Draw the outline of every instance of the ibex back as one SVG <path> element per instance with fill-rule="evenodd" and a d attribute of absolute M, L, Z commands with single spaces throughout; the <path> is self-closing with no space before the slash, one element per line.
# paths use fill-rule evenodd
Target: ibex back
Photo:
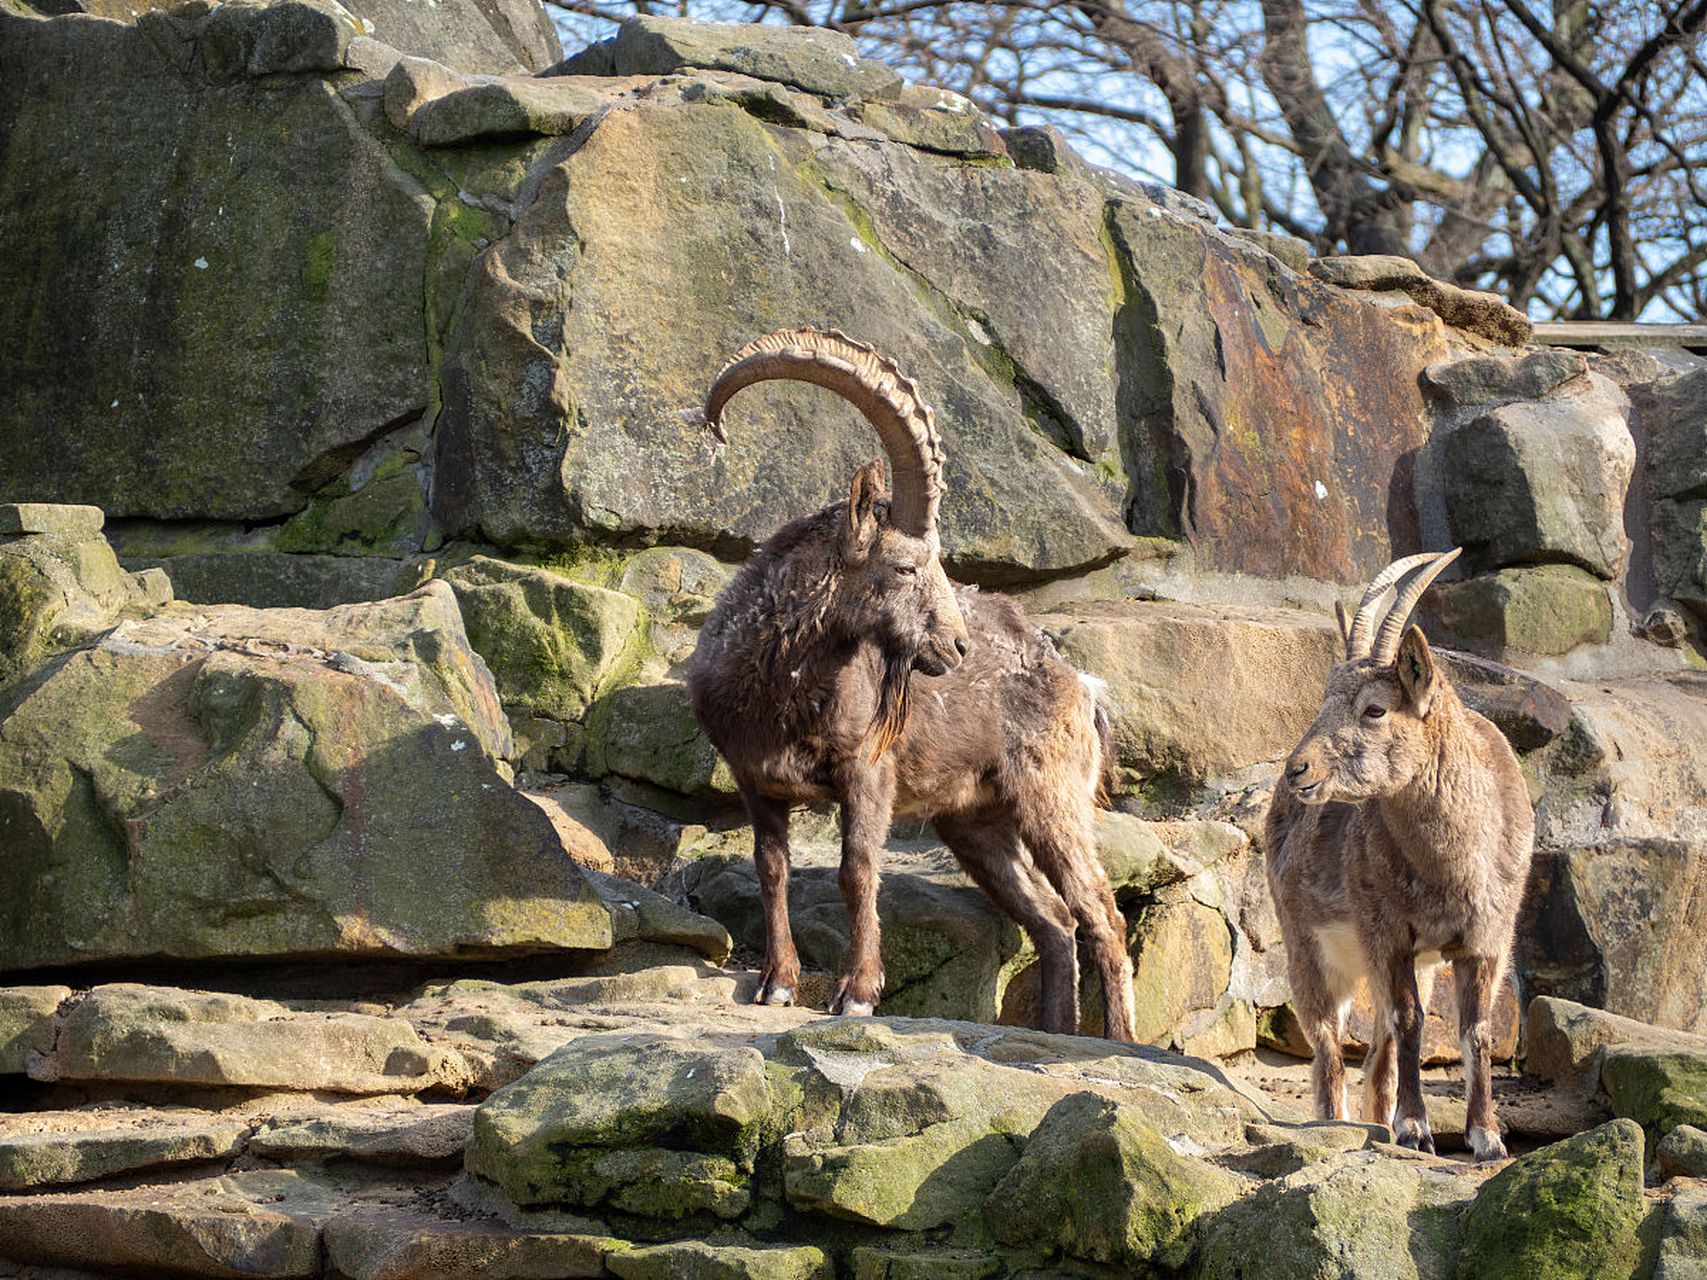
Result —
<path fill-rule="evenodd" d="M 1345 1014 L 1359 979 L 1368 975 L 1376 1022 L 1365 1070 L 1368 1120 L 1391 1124 L 1401 1145 L 1434 1151 L 1421 1090 L 1420 1053 L 1424 1014 L 1435 965 L 1452 962 L 1467 1093 L 1467 1141 L 1478 1161 L 1505 1156 L 1492 1102 L 1490 1019 L 1510 948 L 1531 857 L 1534 819 L 1516 756 L 1492 722 L 1465 707 L 1433 656 L 1420 629 L 1404 625 L 1424 589 L 1458 553 L 1397 560 L 1373 581 L 1349 627 L 1340 613 L 1348 659 L 1333 671 L 1319 715 L 1290 757 L 1266 819 L 1267 872 L 1287 948 L 1294 1005 L 1313 1049 L 1315 1108 L 1321 1118 L 1347 1118 L 1341 1045 Z M 1372 641 L 1375 613 L 1388 590 L 1411 573 Z"/>
<path fill-rule="evenodd" d="M 713 384 L 704 414 L 720 438 L 722 407 L 739 388 L 764 379 L 791 378 L 824 385 L 852 402 L 876 428 L 894 468 L 894 497 L 882 492 L 882 467 L 874 462 L 854 474 L 847 500 L 788 524 L 758 549 L 721 595 L 701 633 L 688 678 L 695 716 L 730 766 L 755 829 L 755 858 L 765 910 L 768 943 L 757 1000 L 790 1005 L 798 992 L 800 966 L 788 919 L 788 822 L 791 805 L 834 802 L 840 805 L 842 844 L 840 883 L 849 914 L 850 944 L 830 1010 L 855 1016 L 875 1009 L 884 983 L 876 906 L 880 855 L 894 816 L 928 817 L 970 877 L 1030 934 L 1040 955 L 1045 1029 L 1075 1031 L 1078 1012 L 1076 934 L 1083 939 L 1102 982 L 1105 1035 L 1131 1039 L 1131 973 L 1121 917 L 1092 842 L 1093 808 L 1104 770 L 1106 724 L 1093 691 L 1009 601 L 952 586 L 940 563 L 937 523 L 943 454 L 930 411 L 891 361 L 838 333 L 794 329 L 766 336 L 738 352 Z"/>

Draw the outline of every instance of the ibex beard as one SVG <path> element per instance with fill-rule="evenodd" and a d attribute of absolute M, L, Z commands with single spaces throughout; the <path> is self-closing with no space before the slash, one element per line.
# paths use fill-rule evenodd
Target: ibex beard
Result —
<path fill-rule="evenodd" d="M 871 348 L 833 332 L 788 329 L 757 340 L 736 354 L 710 388 L 704 417 L 721 438 L 722 407 L 739 388 L 774 377 L 814 382 L 849 399 L 876 429 L 892 464 L 894 494 L 884 492 L 882 466 L 874 462 L 854 474 L 846 500 L 788 524 L 758 549 L 722 593 L 701 632 L 688 677 L 694 714 L 731 769 L 754 828 L 754 854 L 766 921 L 766 953 L 756 1000 L 778 1006 L 795 1002 L 801 967 L 788 916 L 788 816 L 794 804 L 839 804 L 842 845 L 839 881 L 849 916 L 849 946 L 829 1011 L 852 1016 L 872 1013 L 884 988 L 877 901 L 880 856 L 895 816 L 928 818 L 973 882 L 1029 933 L 1039 953 L 1045 1030 L 1073 1032 L 1079 1016 L 1077 943 L 1083 941 L 1102 986 L 1105 1035 L 1132 1038 L 1131 975 L 1123 922 L 1093 844 L 1093 809 L 1105 774 L 1108 724 L 1095 692 L 1011 602 L 952 585 L 941 564 L 937 527 L 944 457 L 934 421 L 913 383 Z"/>
<path fill-rule="evenodd" d="M 1372 582 L 1350 624 L 1339 614 L 1348 658 L 1332 672 L 1320 712 L 1287 761 L 1266 819 L 1267 874 L 1285 940 L 1294 1007 L 1313 1050 L 1314 1103 L 1319 1118 L 1347 1119 L 1342 1048 L 1345 1016 L 1358 984 L 1367 977 L 1375 1016 L 1365 1075 L 1367 1120 L 1391 1124 L 1401 1145 L 1434 1152 L 1421 1086 L 1420 1055 L 1425 1012 L 1436 966 L 1451 962 L 1467 1095 L 1466 1141 L 1478 1161 L 1505 1157 L 1492 1099 L 1490 1021 L 1507 962 L 1532 855 L 1533 813 L 1516 756 L 1495 725 L 1463 704 L 1409 615 L 1426 587 L 1459 553 L 1396 560 Z M 1379 604 L 1398 583 L 1398 597 L 1371 640 Z"/>

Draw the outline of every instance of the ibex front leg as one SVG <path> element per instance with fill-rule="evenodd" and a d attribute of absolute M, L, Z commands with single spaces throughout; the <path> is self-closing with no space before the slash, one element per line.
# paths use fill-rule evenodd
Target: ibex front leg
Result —
<path fill-rule="evenodd" d="M 863 1017 L 875 1011 L 884 984 L 877 903 L 882 849 L 890 827 L 894 789 L 885 772 L 853 779 L 844 791 L 840 810 L 842 843 L 839 883 L 848 913 L 850 941 L 841 976 L 830 1002 L 829 1013 Z"/>
<path fill-rule="evenodd" d="M 789 873 L 788 828 L 789 808 L 782 802 L 744 791 L 743 795 L 755 830 L 754 856 L 766 923 L 766 953 L 755 1003 L 783 1006 L 794 1005 L 799 985 L 799 959 L 792 936 L 787 897 Z"/>
<path fill-rule="evenodd" d="M 1460 958 L 1454 962 L 1461 1053 L 1465 1072 L 1467 1106 L 1466 1141 L 1477 1161 L 1504 1159 L 1507 1153 L 1499 1132 L 1492 1097 L 1491 1074 L 1491 1021 L 1502 965 L 1488 958 Z"/>
<path fill-rule="evenodd" d="M 1421 1086 L 1420 1055 L 1425 1013 L 1419 989 L 1414 954 L 1406 951 L 1386 954 L 1374 967 L 1372 982 L 1384 983 L 1396 1056 L 1397 1078 L 1397 1098 L 1393 1123 L 1395 1138 L 1399 1145 L 1434 1154 L 1435 1146 L 1428 1120 Z"/>

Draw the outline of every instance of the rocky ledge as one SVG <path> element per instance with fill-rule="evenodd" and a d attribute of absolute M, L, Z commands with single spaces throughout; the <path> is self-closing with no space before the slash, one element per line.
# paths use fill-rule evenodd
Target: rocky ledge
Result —
<path fill-rule="evenodd" d="M 1528 1153 L 1494 1167 L 1406 1152 L 1380 1124 L 1313 1123 L 1217 1064 L 1164 1051 L 974 1023 L 900 1018 L 846 1019 L 748 1004 L 755 978 L 656 942 L 625 966 L 543 980 L 434 982 L 378 1000 L 273 1000 L 137 985 L 0 988 L 0 1064 L 27 1105 L 0 1124 L 0 1275 L 47 1277 L 86 1273 L 420 1280 L 432 1277 L 868 1277 L 1101 1275 L 1427 1277 L 1693 1276 L 1707 1257 L 1707 1041 L 1553 1000 L 1530 1013 L 1531 1061 L 1590 1128 L 1544 1145 L 1509 1134 Z"/>

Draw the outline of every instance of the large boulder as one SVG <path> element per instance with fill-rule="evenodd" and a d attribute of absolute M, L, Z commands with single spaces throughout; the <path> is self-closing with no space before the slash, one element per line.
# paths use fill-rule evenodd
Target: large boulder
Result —
<path fill-rule="evenodd" d="M 1566 1088 L 1592 1093 L 1600 1084 L 1602 1063 L 1607 1049 L 1616 1047 L 1646 1054 L 1707 1056 L 1707 1038 L 1663 1028 L 1556 997 L 1539 997 L 1532 1002 L 1527 1016 L 1525 1070 Z"/>
<path fill-rule="evenodd" d="M 1686 1184 L 1679 1186 L 1664 1208 L 1661 1219 L 1653 1280 L 1702 1280 L 1707 1274 L 1707 1188 Z"/>
<path fill-rule="evenodd" d="M 1604 1053 L 1600 1077 L 1614 1112 L 1639 1122 L 1647 1133 L 1650 1151 L 1677 1126 L 1707 1126 L 1707 1052 L 1658 1051 L 1636 1046 L 1610 1046 Z"/>
<path fill-rule="evenodd" d="M 738 1217 L 750 1205 L 749 1179 L 772 1102 L 762 1056 L 750 1046 L 728 1049 L 665 1039 L 630 1040 L 590 1036 L 575 1040 L 487 1100 L 477 1111 L 466 1157 L 469 1172 L 498 1186 L 511 1201 L 523 1205 L 600 1206 L 652 1216 L 675 1217 L 706 1211 L 724 1218 Z"/>
<path fill-rule="evenodd" d="M 631 596 L 551 572 L 479 556 L 443 574 L 456 593 L 470 641 L 491 669 L 507 712 L 575 721 L 635 663 L 643 646 L 643 609 Z"/>
<path fill-rule="evenodd" d="M 1627 1017 L 1707 1033 L 1707 889 L 1700 883 L 1707 866 L 1707 842 L 1650 837 L 1620 839 L 1566 850 L 1556 856 L 1559 872 L 1551 897 L 1556 909 L 1565 908 L 1580 921 L 1608 1008 Z"/>
<path fill-rule="evenodd" d="M 1105 563 L 1123 552 L 1128 541 L 1107 501 L 1071 458 L 1031 428 L 1013 374 L 990 373 L 969 330 L 920 307 L 915 278 L 898 266 L 858 205 L 832 188 L 804 133 L 786 141 L 734 105 L 646 100 L 607 115 L 583 145 L 544 177 L 510 234 L 480 257 L 472 274 L 460 338 L 449 355 L 435 494 L 437 514 L 450 530 L 512 543 L 628 538 L 661 528 L 689 541 L 741 551 L 783 524 L 842 496 L 854 468 L 879 451 L 870 429 L 850 407 L 810 388 L 765 389 L 733 406 L 727 449 L 679 412 L 698 403 L 726 355 L 760 332 L 805 323 L 844 328 L 896 358 L 935 409 L 948 454 L 944 548 L 957 565 L 986 577 L 1048 575 Z M 945 184 L 971 183 L 952 159 L 937 159 Z"/>
<path fill-rule="evenodd" d="M 1261 1185 L 1254 1193 L 1222 1210 L 1206 1223 L 1203 1249 L 1196 1273 L 1203 1280 L 1236 1275 L 1248 1280 L 1285 1280 L 1306 1275 L 1328 1280 L 1358 1280 L 1376 1276 L 1407 1280 L 1451 1280 L 1459 1213 L 1468 1190 L 1459 1180 L 1448 1179 L 1374 1151 L 1356 1150 L 1313 1161 L 1298 1171 Z"/>
<path fill-rule="evenodd" d="M 1628 404 L 1619 388 L 1593 374 L 1544 401 L 1518 403 L 1493 410 L 1452 433 L 1445 442 L 1442 482 L 1453 539 L 1465 546 L 1469 560 L 1480 569 L 1560 561 L 1579 565 L 1605 579 L 1620 571 L 1628 547 L 1623 520 L 1625 493 L 1635 466 L 1636 450 L 1626 419 Z"/>
<path fill-rule="evenodd" d="M 248 76 L 303 68 L 250 61 L 276 35 L 280 58 L 302 46 L 258 5 L 145 15 L 138 27 L 71 17 L 42 22 L 0 11 L 0 132 L 9 140 L 0 161 L 0 293 L 14 338 L 0 349 L 0 435 L 5 497 L 95 503 L 111 514 L 260 520 L 296 512 L 380 431 L 421 413 L 428 403 L 425 285 L 432 200 L 355 119 L 328 82 L 308 73 L 263 83 Z M 39 448 L 42 423 L 71 424 L 64 448 Z"/>
<path fill-rule="evenodd" d="M 1463 1219 L 1459 1274 L 1462 1280 L 1569 1280 L 1592 1275 L 1633 1275 L 1642 1248 L 1637 1232 L 1644 1217 L 1642 1132 L 1635 1122 L 1621 1119 L 1518 1158 L 1483 1187 Z"/>
<path fill-rule="evenodd" d="M 1654 503 L 1653 516 L 1654 569 L 1657 587 L 1661 594 L 1688 606 L 1699 618 L 1707 619 L 1707 499 L 1662 499 Z"/>
<path fill-rule="evenodd" d="M 1532 756 L 1538 777 L 1537 853 L 1517 946 L 1517 969 L 1529 994 L 1560 996 L 1661 1026 L 1707 1033 L 1707 952 L 1701 944 L 1706 903 L 1700 867 L 1707 848 L 1707 685 L 1696 672 L 1669 676 L 1555 682 L 1572 706 L 1569 725 L 1553 744 Z"/>
<path fill-rule="evenodd" d="M 426 11 L 407 0 L 267 0 L 244 2 L 226 6 L 240 11 L 237 26 L 269 28 L 269 42 L 284 58 L 294 56 L 299 64 L 268 67 L 273 70 L 337 69 L 348 58 L 353 66 L 356 60 L 347 50 L 353 38 L 372 37 L 392 51 L 432 58 L 465 71 L 481 73 L 536 72 L 561 58 L 561 46 L 546 10 L 535 0 L 440 0 Z M 47 14 L 84 13 L 135 23 L 141 15 L 178 8 L 182 0 L 29 0 L 34 7 Z M 301 65 L 301 50 L 313 33 L 344 28 L 337 44 L 328 50 L 337 56 Z M 243 42 L 252 50 L 253 37 Z"/>
<path fill-rule="evenodd" d="M 183 961 L 221 956 L 486 954 L 610 945 L 610 916 L 565 852 L 545 814 L 507 785 L 496 764 L 509 750 L 509 733 L 487 670 L 470 648 L 449 585 L 434 583 L 408 597 L 323 611 L 177 607 L 121 626 L 16 688 L 0 711 L 0 967 L 14 969 L 146 956 Z"/>
<path fill-rule="evenodd" d="M 1093 1094 L 1076 1094 L 1053 1106 L 1027 1140 L 1022 1156 L 991 1193 L 984 1206 L 988 1226 L 997 1239 L 1012 1245 L 1042 1245 L 1084 1260 L 1133 1268 L 1181 1266 L 1195 1251 L 1203 1218 L 1238 1197 L 1241 1187 L 1237 1176 L 1175 1151 L 1160 1132 L 1130 1109 Z"/>
<path fill-rule="evenodd" d="M 1556 656 L 1583 644 L 1604 644 L 1611 636 L 1614 609 L 1606 586 L 1585 570 L 1573 565 L 1550 564 L 1502 570 L 1435 586 L 1425 622 L 1434 638 L 1498 657 L 1511 650 L 1521 654 Z"/>
<path fill-rule="evenodd" d="M 1038 616 L 1037 623 L 1056 638 L 1069 662 L 1106 682 L 1119 764 L 1145 778 L 1161 775 L 1197 782 L 1284 757 L 1316 716 L 1328 677 L 1340 656 L 1340 641 L 1329 618 L 1291 610 L 1227 609 L 1164 603 L 1122 602 L 1079 606 Z"/>
<path fill-rule="evenodd" d="M 1428 440 L 1430 425 L 1418 375 L 1454 348 L 1440 317 L 1416 306 L 1389 307 L 1290 271 L 1273 258 L 1196 221 L 1166 216 L 1146 202 L 1121 200 L 1109 210 L 1122 302 L 1115 327 L 1119 414 L 1124 423 L 1129 526 L 1137 532 L 1186 539 L 1215 568 L 1278 577 L 1296 573 L 1337 582 L 1364 581 L 1396 555 L 1416 548 L 1420 528 L 1408 481 L 1415 452 Z"/>
<path fill-rule="evenodd" d="M 901 89 L 900 76 L 884 65 L 859 57 L 854 40 L 845 33 L 818 28 L 776 29 L 760 25 L 707 23 L 643 14 L 626 20 L 615 36 L 586 48 L 553 68 L 553 74 L 630 75 L 671 73 L 687 68 L 726 71 L 789 85 L 826 97 L 895 97 Z"/>
<path fill-rule="evenodd" d="M 1632 402 L 1648 437 L 1647 471 L 1656 496 L 1674 499 L 1707 499 L 1707 369 L 1697 369 L 1631 388 Z"/>

